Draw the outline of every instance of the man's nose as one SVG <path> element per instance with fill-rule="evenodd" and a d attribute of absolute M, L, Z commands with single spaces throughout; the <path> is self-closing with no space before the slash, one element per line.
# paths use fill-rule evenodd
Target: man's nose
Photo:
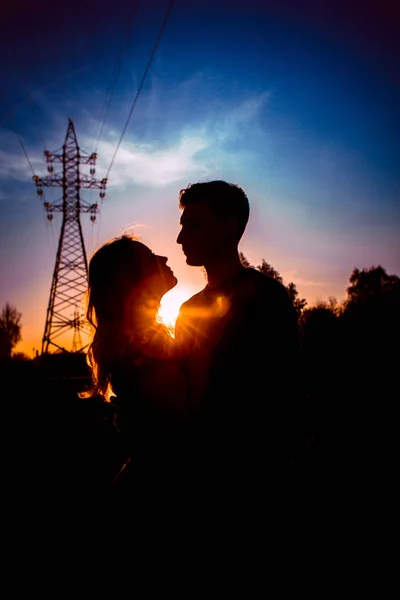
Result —
<path fill-rule="evenodd" d="M 176 243 L 180 244 L 182 243 L 181 239 L 182 235 L 182 230 L 181 230 L 178 235 L 176 241 Z"/>

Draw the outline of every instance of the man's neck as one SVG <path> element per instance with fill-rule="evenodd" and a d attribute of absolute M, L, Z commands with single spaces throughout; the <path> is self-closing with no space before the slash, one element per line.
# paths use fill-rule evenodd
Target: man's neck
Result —
<path fill-rule="evenodd" d="M 205 267 L 208 282 L 207 287 L 211 289 L 220 287 L 232 279 L 242 271 L 245 269 L 240 260 L 239 255 L 228 260 L 219 261 L 217 264 L 209 265 Z"/>

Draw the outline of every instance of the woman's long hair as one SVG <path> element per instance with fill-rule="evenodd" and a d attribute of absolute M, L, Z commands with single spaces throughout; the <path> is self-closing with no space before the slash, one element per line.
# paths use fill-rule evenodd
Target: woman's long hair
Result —
<path fill-rule="evenodd" d="M 129 362 L 132 367 L 132 378 L 135 368 L 140 370 L 148 359 L 166 357 L 170 351 L 172 339 L 170 330 L 157 320 L 157 316 L 161 298 L 150 293 L 147 283 L 150 277 L 154 275 L 154 256 L 150 249 L 133 236 L 123 235 L 106 243 L 97 250 L 90 260 L 87 297 L 87 319 L 93 328 L 94 334 L 86 356 L 92 377 L 92 385 L 91 389 L 81 393 L 81 397 L 94 397 L 100 395 L 108 402 L 115 393 L 112 383 L 112 374 L 116 367 Z"/>

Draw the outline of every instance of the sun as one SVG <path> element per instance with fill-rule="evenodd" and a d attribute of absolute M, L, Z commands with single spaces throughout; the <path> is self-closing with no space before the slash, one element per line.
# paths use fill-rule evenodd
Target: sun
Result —
<path fill-rule="evenodd" d="M 163 296 L 158 314 L 159 319 L 168 326 L 174 328 L 181 304 L 194 294 L 188 288 L 183 286 L 179 287 L 179 284 Z"/>

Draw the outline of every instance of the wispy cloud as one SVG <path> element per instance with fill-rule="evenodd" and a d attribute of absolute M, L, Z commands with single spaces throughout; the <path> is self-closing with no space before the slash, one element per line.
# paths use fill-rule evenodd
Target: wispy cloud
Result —
<path fill-rule="evenodd" d="M 267 93 L 244 101 L 230 110 L 222 109 L 214 113 L 204 115 L 199 125 L 189 125 L 183 121 L 177 131 L 169 136 L 169 141 L 162 144 L 158 141 L 142 143 L 123 140 L 117 152 L 110 174 L 109 186 L 132 183 L 155 187 L 167 185 L 184 178 L 205 178 L 218 169 L 222 169 L 229 161 L 232 150 L 226 148 L 226 144 L 247 138 L 251 129 L 258 129 L 257 118 L 268 97 Z M 114 157 L 117 142 L 104 141 L 99 145 L 98 172 L 107 171 Z M 87 139 L 85 144 L 90 147 L 94 141 Z M 248 155 L 248 149 L 243 154 L 243 162 Z M 240 150 L 235 150 L 235 157 L 237 161 L 237 155 Z"/>
<path fill-rule="evenodd" d="M 270 93 L 265 92 L 257 96 L 245 100 L 230 111 L 226 112 L 222 118 L 218 119 L 214 126 L 214 133 L 215 137 L 219 142 L 228 141 L 232 141 L 243 137 L 247 138 L 249 134 L 248 127 L 256 125 L 262 108 L 266 105 Z"/>
<path fill-rule="evenodd" d="M 297 285 L 311 287 L 329 287 L 331 284 L 331 282 L 318 280 L 308 279 L 300 276 L 299 272 L 295 270 L 290 270 L 288 271 L 282 271 L 281 275 L 286 285 L 293 281 Z"/>
<path fill-rule="evenodd" d="M 330 282 L 317 281 L 304 279 L 300 277 L 298 277 L 295 281 L 295 283 L 302 286 L 313 287 L 328 287 L 332 285 L 332 283 Z"/>
<path fill-rule="evenodd" d="M 206 82 L 202 74 L 183 82 L 174 90 L 163 90 L 161 85 L 153 86 L 149 93 L 155 122 L 153 127 L 140 130 L 136 123 L 146 122 L 150 115 L 146 95 L 142 99 L 135 116 L 135 128 L 128 128 L 115 154 L 123 123 L 120 117 L 125 111 L 120 111 L 119 118 L 109 116 L 102 138 L 98 146 L 97 176 L 101 177 L 108 172 L 110 165 L 109 187 L 134 184 L 142 186 L 158 187 L 168 185 L 182 179 L 203 179 L 225 169 L 244 168 L 251 154 L 247 142 L 250 136 L 263 135 L 263 129 L 260 125 L 260 115 L 268 100 L 270 94 L 266 93 L 243 96 L 241 100 L 233 102 L 213 94 L 213 82 Z M 0 176 L 3 180 L 26 181 L 32 178 L 32 172 L 15 135 L 8 131 L 0 132 Z M 79 118 L 74 119 L 80 146 L 90 153 L 97 146 L 95 121 L 83 102 Z M 46 166 L 43 156 L 43 147 L 28 145 L 27 152 L 35 173 L 44 176 Z M 52 139 L 56 130 L 62 133 L 56 145 L 57 149 L 61 147 L 68 124 L 54 108 L 50 113 L 53 126 Z M 200 99 L 193 110 L 193 93 Z"/>
<path fill-rule="evenodd" d="M 8 150 L 2 149 L 7 146 L 0 141 L 3 148 L 0 148 L 0 178 L 3 182 L 12 181 L 26 182 L 31 180 L 33 174 L 29 163 L 30 162 L 35 172 L 42 172 L 44 164 L 43 159 L 43 155 L 41 155 L 36 151 L 30 151 L 25 148 L 27 151 L 29 161 L 24 154 L 22 148 L 19 153 L 18 150 Z"/>
<path fill-rule="evenodd" d="M 163 149 L 159 149 L 156 144 L 142 144 L 126 143 L 120 147 L 110 173 L 110 186 L 132 183 L 156 187 L 167 185 L 193 173 L 207 175 L 207 168 L 198 157 L 199 152 L 209 147 L 210 142 L 206 135 L 200 133 L 183 134 L 177 143 Z M 99 171 L 107 171 L 115 152 L 115 145 L 108 142 L 103 142 L 99 155 Z"/>

